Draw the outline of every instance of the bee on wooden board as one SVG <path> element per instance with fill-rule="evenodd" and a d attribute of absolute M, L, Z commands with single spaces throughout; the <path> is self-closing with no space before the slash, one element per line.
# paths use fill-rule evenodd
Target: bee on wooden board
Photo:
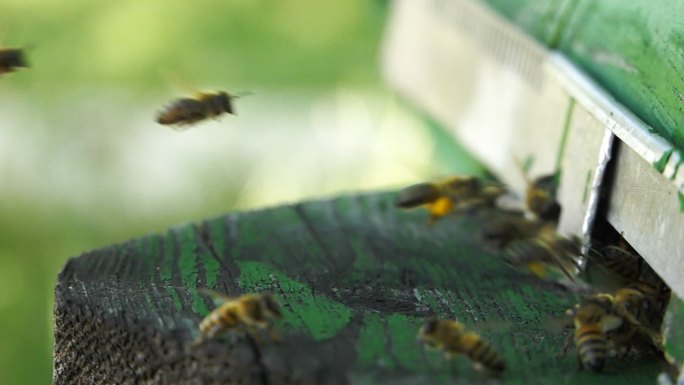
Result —
<path fill-rule="evenodd" d="M 477 368 L 485 368 L 495 372 L 502 372 L 505 368 L 505 362 L 502 357 L 490 344 L 475 333 L 465 332 L 465 327 L 460 322 L 453 320 L 445 320 L 433 318 L 425 322 L 421 328 L 417 337 L 419 341 L 431 347 L 441 349 L 450 357 L 460 354 L 464 354 L 470 358 L 475 364 Z"/>
<path fill-rule="evenodd" d="M 605 365 L 605 361 L 609 351 L 609 342 L 607 333 L 620 327 L 623 322 L 622 318 L 613 314 L 613 308 L 614 298 L 608 294 L 598 294 L 584 300 L 570 313 L 573 317 L 574 325 L 575 329 L 574 340 L 576 346 L 580 368 L 585 368 L 597 372 L 602 371 Z"/>
<path fill-rule="evenodd" d="M 28 64 L 26 60 L 25 55 L 23 50 L 19 48 L 0 48 L 0 75 L 13 72 L 21 68 L 28 68 Z"/>
<path fill-rule="evenodd" d="M 614 310 L 616 315 L 622 317 L 624 321 L 621 327 L 610 332 L 609 337 L 615 344 L 617 355 L 624 356 L 634 349 L 642 353 L 650 355 L 660 359 L 666 360 L 661 332 L 662 318 L 662 313 L 656 312 L 650 304 L 652 300 L 649 295 L 633 287 L 619 289 L 615 294 Z"/>
<path fill-rule="evenodd" d="M 622 357 L 626 356 L 633 349 L 641 353 L 650 355 L 659 359 L 667 361 L 662 342 L 661 326 L 662 322 L 662 314 L 654 316 L 653 308 L 649 306 L 651 294 L 644 292 L 635 286 L 618 289 L 615 294 L 601 293 L 592 296 L 584 300 L 568 313 L 573 316 L 575 329 L 575 343 L 581 368 L 586 368 L 596 372 L 601 371 L 605 364 L 605 359 L 610 351 Z"/>
<path fill-rule="evenodd" d="M 402 208 L 413 208 L 425 205 L 430 214 L 431 220 L 435 220 L 455 212 L 462 212 L 476 209 L 482 207 L 493 207 L 498 197 L 506 193 L 505 188 L 499 183 L 482 180 L 474 176 L 453 176 L 444 180 L 433 183 L 428 182 L 416 184 L 405 188 L 399 192 L 396 202 L 396 206 Z"/>
<path fill-rule="evenodd" d="M 200 337 L 196 342 L 198 343 L 226 332 L 232 331 L 247 332 L 256 337 L 259 330 L 267 330 L 271 339 L 276 337 L 273 327 L 274 321 L 282 317 L 279 304 L 271 293 L 253 294 L 246 294 L 236 298 L 232 298 L 213 292 L 206 292 L 222 304 L 204 318 L 199 325 Z"/>
<path fill-rule="evenodd" d="M 197 92 L 194 97 L 181 98 L 174 101 L 158 114 L 156 121 L 160 124 L 165 125 L 170 125 L 177 129 L 181 129 L 200 121 L 211 118 L 214 118 L 226 113 L 235 115 L 232 100 L 236 96 L 232 96 L 226 92 L 220 91 L 215 92 Z"/>

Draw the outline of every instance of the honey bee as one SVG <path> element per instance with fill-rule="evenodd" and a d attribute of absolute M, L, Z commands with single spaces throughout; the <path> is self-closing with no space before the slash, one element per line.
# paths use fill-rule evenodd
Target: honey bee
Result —
<path fill-rule="evenodd" d="M 636 286 L 620 288 L 613 295 L 606 293 L 600 293 L 587 298 L 577 306 L 573 312 L 575 331 L 575 342 L 578 352 L 578 358 L 581 367 L 597 372 L 603 369 L 608 352 L 614 352 L 618 355 L 624 357 L 633 349 L 665 361 L 667 361 L 660 329 L 662 322 L 662 312 L 654 311 L 651 302 L 652 294 L 647 294 Z"/>
<path fill-rule="evenodd" d="M 580 254 L 580 240 L 575 237 L 568 238 L 561 235 L 555 230 L 555 224 L 551 222 L 530 219 L 518 214 L 496 211 L 488 213 L 484 220 L 483 238 L 495 248 L 504 251 L 504 259 L 510 264 L 517 267 L 522 266 L 526 267 L 537 276 L 544 277 L 548 275 L 547 266 L 555 267 L 570 279 L 574 281 L 574 276 L 578 270 L 576 257 Z"/>
<path fill-rule="evenodd" d="M 592 296 L 586 299 L 579 304 L 572 313 L 574 322 L 575 332 L 574 339 L 577 350 L 579 364 L 581 368 L 585 368 L 597 372 L 602 371 L 610 347 L 607 333 L 621 327 L 623 323 L 623 319 L 612 314 L 614 299 L 612 295 L 603 293 Z"/>
<path fill-rule="evenodd" d="M 27 64 L 23 50 L 18 48 L 0 48 L 0 75 L 7 73 L 13 72 L 20 68 L 28 68 L 28 64 Z"/>
<path fill-rule="evenodd" d="M 396 201 L 396 206 L 402 208 L 412 208 L 424 205 L 430 213 L 432 221 L 455 212 L 463 212 L 482 207 L 493 207 L 497 198 L 507 192 L 502 185 L 495 182 L 485 181 L 473 176 L 454 176 L 435 183 L 420 183 L 407 187 L 400 191 Z"/>
<path fill-rule="evenodd" d="M 556 200 L 556 196 L 559 177 L 559 172 L 538 177 L 534 179 L 530 178 L 528 171 L 528 167 L 518 159 L 514 159 L 527 185 L 525 196 L 525 205 L 527 210 L 536 218 L 547 221 L 557 222 L 559 218 L 561 209 L 560 205 Z"/>
<path fill-rule="evenodd" d="M 253 335 L 260 330 L 267 330 L 272 333 L 272 328 L 274 320 L 282 317 L 279 304 L 271 294 L 246 294 L 237 298 L 231 298 L 214 293 L 209 293 L 214 297 L 219 299 L 224 302 L 201 321 L 199 326 L 200 336 L 197 342 L 201 342 L 207 339 L 228 331 L 246 331 Z M 270 337 L 274 337 L 273 333 Z"/>
<path fill-rule="evenodd" d="M 216 92 L 197 92 L 195 97 L 183 98 L 175 100 L 160 113 L 158 115 L 156 120 L 159 124 L 166 125 L 174 125 L 179 128 L 207 119 L 216 117 L 224 113 L 235 114 L 232 103 L 234 96 L 222 91 Z"/>
<path fill-rule="evenodd" d="M 561 209 L 560 204 L 556 201 L 557 179 L 557 174 L 552 174 L 537 178 L 528 182 L 528 186 L 526 192 L 526 208 L 537 217 L 542 220 L 557 222 L 559 218 Z"/>
<path fill-rule="evenodd" d="M 621 327 L 611 332 L 609 336 L 615 343 L 618 354 L 624 356 L 633 348 L 661 359 L 665 358 L 660 329 L 662 324 L 662 312 L 655 310 L 652 302 L 655 298 L 635 287 L 628 287 L 617 290 L 614 297 L 614 308 L 615 314 L 623 318 L 624 322 Z"/>
<path fill-rule="evenodd" d="M 459 354 L 465 354 L 475 363 L 477 367 L 483 367 L 496 372 L 502 372 L 505 368 L 505 363 L 501 355 L 486 341 L 474 333 L 465 332 L 465 328 L 460 322 L 453 320 L 443 320 L 434 318 L 425 322 L 419 332 L 417 337 L 419 341 L 429 346 L 443 350 L 449 356 L 455 356 Z"/>

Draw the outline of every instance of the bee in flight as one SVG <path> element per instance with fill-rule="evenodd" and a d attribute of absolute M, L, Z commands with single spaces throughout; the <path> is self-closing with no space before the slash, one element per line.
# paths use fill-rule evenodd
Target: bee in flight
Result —
<path fill-rule="evenodd" d="M 234 96 L 222 91 L 216 92 L 197 92 L 195 97 L 182 98 L 174 101 L 161 112 L 157 116 L 157 123 L 164 125 L 173 125 L 179 128 L 190 125 L 203 120 L 216 117 L 226 113 L 236 115 L 232 103 Z"/>
<path fill-rule="evenodd" d="M 270 337 L 274 338 L 273 324 L 275 320 L 282 317 L 279 304 L 271 293 L 256 294 L 246 294 L 236 298 L 232 298 L 213 292 L 206 292 L 222 304 L 204 318 L 199 324 L 200 336 L 197 343 L 229 331 L 247 332 L 255 336 L 258 331 L 263 330 L 269 331 Z"/>
<path fill-rule="evenodd" d="M 556 174 L 542 176 L 532 180 L 527 180 L 528 186 L 526 192 L 526 208 L 539 219 L 557 222 L 560 216 L 561 209 L 560 204 L 556 201 L 557 179 Z"/>
<path fill-rule="evenodd" d="M 567 238 L 558 233 L 553 222 L 529 219 L 519 213 L 500 211 L 490 211 L 484 218 L 484 224 L 482 233 L 484 240 L 494 248 L 503 251 L 505 261 L 516 267 L 524 266 L 537 276 L 545 278 L 548 274 L 547 267 L 554 267 L 561 271 L 565 276 L 574 281 L 574 276 L 578 270 L 577 258 L 580 253 L 580 240 L 574 237 Z"/>
<path fill-rule="evenodd" d="M 28 68 L 28 65 L 23 50 L 18 48 L 0 48 L 0 75 L 7 73 L 13 72 L 20 68 Z"/>
<path fill-rule="evenodd" d="M 487 342 L 478 335 L 470 332 L 465 332 L 465 327 L 460 322 L 453 320 L 445 320 L 433 318 L 425 322 L 421 328 L 418 335 L 418 341 L 424 343 L 431 347 L 441 349 L 450 357 L 460 354 L 466 354 L 476 365 L 476 367 L 483 367 L 495 372 L 502 372 L 505 368 L 505 363 L 501 355 Z"/>
<path fill-rule="evenodd" d="M 461 212 L 483 207 L 493 207 L 498 197 L 507 192 L 502 185 L 495 182 L 484 181 L 474 176 L 454 176 L 435 183 L 420 183 L 407 187 L 400 191 L 396 201 L 396 206 L 402 208 L 411 208 L 425 206 L 431 214 L 431 220 L 435 220 L 455 212 Z"/>

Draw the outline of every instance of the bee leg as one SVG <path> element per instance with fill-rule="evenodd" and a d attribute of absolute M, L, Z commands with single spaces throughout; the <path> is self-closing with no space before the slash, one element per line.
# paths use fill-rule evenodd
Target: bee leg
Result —
<path fill-rule="evenodd" d="M 620 351 L 617 356 L 618 357 L 618 361 L 622 362 L 627 357 L 630 352 L 632 348 L 632 345 L 630 345 Z"/>
<path fill-rule="evenodd" d="M 536 276 L 541 278 L 545 278 L 548 274 L 545 266 L 542 262 L 534 261 L 527 264 L 527 268 Z"/>
<path fill-rule="evenodd" d="M 199 336 L 195 338 L 191 344 L 191 347 L 195 347 L 202 344 L 205 340 L 206 340 L 204 335 L 202 334 L 199 335 Z"/>
<path fill-rule="evenodd" d="M 246 331 L 248 336 L 249 337 L 253 338 L 256 343 L 261 343 L 261 337 L 259 331 L 261 330 L 256 327 L 252 326 L 248 326 Z"/>
<path fill-rule="evenodd" d="M 282 338 L 278 332 L 273 327 L 269 327 L 268 330 L 268 334 L 271 341 L 277 342 L 281 342 L 282 340 Z"/>
<path fill-rule="evenodd" d="M 578 361 L 578 371 L 580 371 L 584 370 L 584 366 L 582 362 L 581 358 L 578 353 L 577 357 Z"/>
<path fill-rule="evenodd" d="M 572 346 L 574 341 L 573 342 L 573 337 L 572 335 L 568 335 L 565 340 L 565 342 L 562 350 L 559 356 L 565 356 Z"/>

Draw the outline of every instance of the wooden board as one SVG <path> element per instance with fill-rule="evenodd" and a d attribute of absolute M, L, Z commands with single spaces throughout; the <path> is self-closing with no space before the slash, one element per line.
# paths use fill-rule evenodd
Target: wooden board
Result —
<path fill-rule="evenodd" d="M 153 384 L 172 383 L 195 384 L 438 384 L 481 383 L 529 384 L 610 382 L 625 384 L 653 383 L 661 367 L 656 363 L 629 358 L 621 362 L 610 361 L 603 375 L 578 370 L 575 353 L 561 354 L 569 331 L 558 326 L 564 311 L 577 301 L 576 294 L 555 283 L 544 281 L 505 265 L 497 254 L 485 249 L 480 239 L 481 221 L 477 218 L 451 218 L 429 226 L 424 211 L 400 211 L 394 207 L 394 192 L 350 196 L 227 215 L 200 223 L 176 227 L 161 235 L 156 234 L 94 251 L 70 260 L 61 272 L 56 290 L 54 384 Z M 193 347 L 199 322 L 213 307 L 211 300 L 197 290 L 210 287 L 234 296 L 248 292 L 273 291 L 283 306 L 284 318 L 276 324 L 283 341 L 279 343 L 229 335 Z M 475 371 L 465 357 L 450 361 L 416 343 L 416 334 L 424 319 L 432 314 L 460 320 L 487 339 L 504 355 L 509 368 L 499 379 Z"/>

